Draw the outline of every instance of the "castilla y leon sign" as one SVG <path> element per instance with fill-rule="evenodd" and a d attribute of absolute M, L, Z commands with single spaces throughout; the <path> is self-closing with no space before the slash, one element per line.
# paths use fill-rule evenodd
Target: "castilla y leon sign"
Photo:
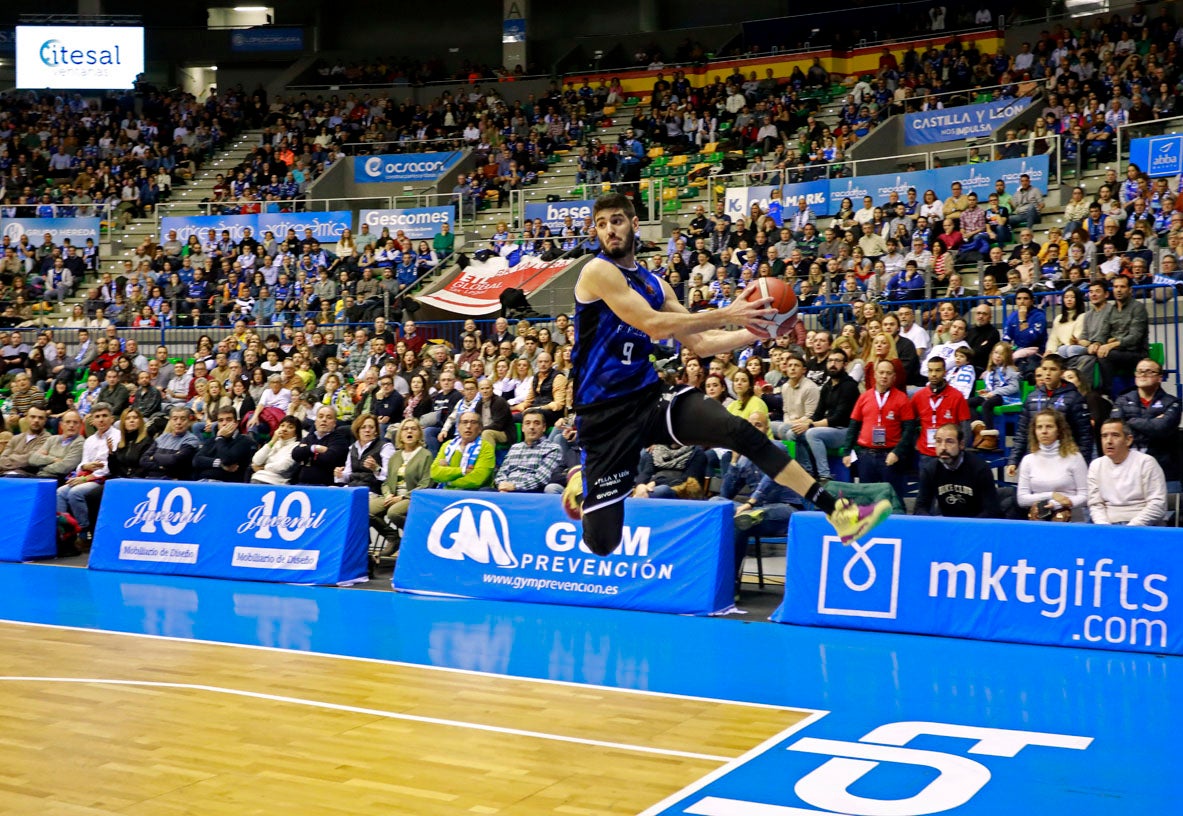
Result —
<path fill-rule="evenodd" d="M 904 115 L 905 144 L 910 146 L 937 142 L 952 141 L 990 135 L 995 129 L 1027 108 L 1032 100 L 1028 97 L 997 100 L 983 104 L 969 105 L 913 113 Z"/>

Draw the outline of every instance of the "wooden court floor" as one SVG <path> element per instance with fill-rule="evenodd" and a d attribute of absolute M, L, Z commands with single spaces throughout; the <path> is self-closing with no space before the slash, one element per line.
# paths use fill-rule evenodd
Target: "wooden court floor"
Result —
<path fill-rule="evenodd" d="M 0 624 L 0 814 L 92 816 L 123 813 L 136 816 L 286 814 L 565 814 L 636 814 L 798 724 L 813 712 L 293 652 L 121 635 L 110 632 Z"/>

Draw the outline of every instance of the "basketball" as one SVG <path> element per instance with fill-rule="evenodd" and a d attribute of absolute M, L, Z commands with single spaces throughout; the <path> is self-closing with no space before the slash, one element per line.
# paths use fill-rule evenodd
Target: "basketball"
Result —
<path fill-rule="evenodd" d="M 794 327 L 796 322 L 798 305 L 797 297 L 793 289 L 783 279 L 774 277 L 762 277 L 755 280 L 744 295 L 749 300 L 756 300 L 766 298 L 772 298 L 771 306 L 778 312 L 771 320 L 776 326 L 776 330 L 771 333 L 773 337 L 786 333 Z"/>

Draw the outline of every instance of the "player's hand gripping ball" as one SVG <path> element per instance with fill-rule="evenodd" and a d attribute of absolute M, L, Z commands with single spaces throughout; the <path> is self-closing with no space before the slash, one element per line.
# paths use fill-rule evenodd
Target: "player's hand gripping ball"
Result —
<path fill-rule="evenodd" d="M 742 296 L 748 300 L 772 299 L 771 306 L 777 313 L 768 320 L 773 324 L 768 330 L 768 335 L 772 338 L 786 334 L 793 330 L 797 320 L 798 302 L 794 289 L 781 278 L 771 277 L 762 277 L 755 280 L 744 292 Z"/>

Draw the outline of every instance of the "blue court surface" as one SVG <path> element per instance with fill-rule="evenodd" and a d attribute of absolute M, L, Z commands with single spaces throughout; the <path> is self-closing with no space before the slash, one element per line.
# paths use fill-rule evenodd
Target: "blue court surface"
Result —
<path fill-rule="evenodd" d="M 712 619 L 551 606 L 415 597 L 394 593 L 120 574 L 42 565 L 4 564 L 0 566 L 0 616 L 2 620 L 343 655 L 512 676 L 809 709 L 817 714 L 643 812 L 713 816 L 796 816 L 827 814 L 858 816 L 917 816 L 930 813 L 1020 816 L 1024 814 L 1162 814 L 1183 812 L 1174 784 L 1183 764 L 1183 662 L 1179 658 L 788 626 L 741 619 Z"/>

